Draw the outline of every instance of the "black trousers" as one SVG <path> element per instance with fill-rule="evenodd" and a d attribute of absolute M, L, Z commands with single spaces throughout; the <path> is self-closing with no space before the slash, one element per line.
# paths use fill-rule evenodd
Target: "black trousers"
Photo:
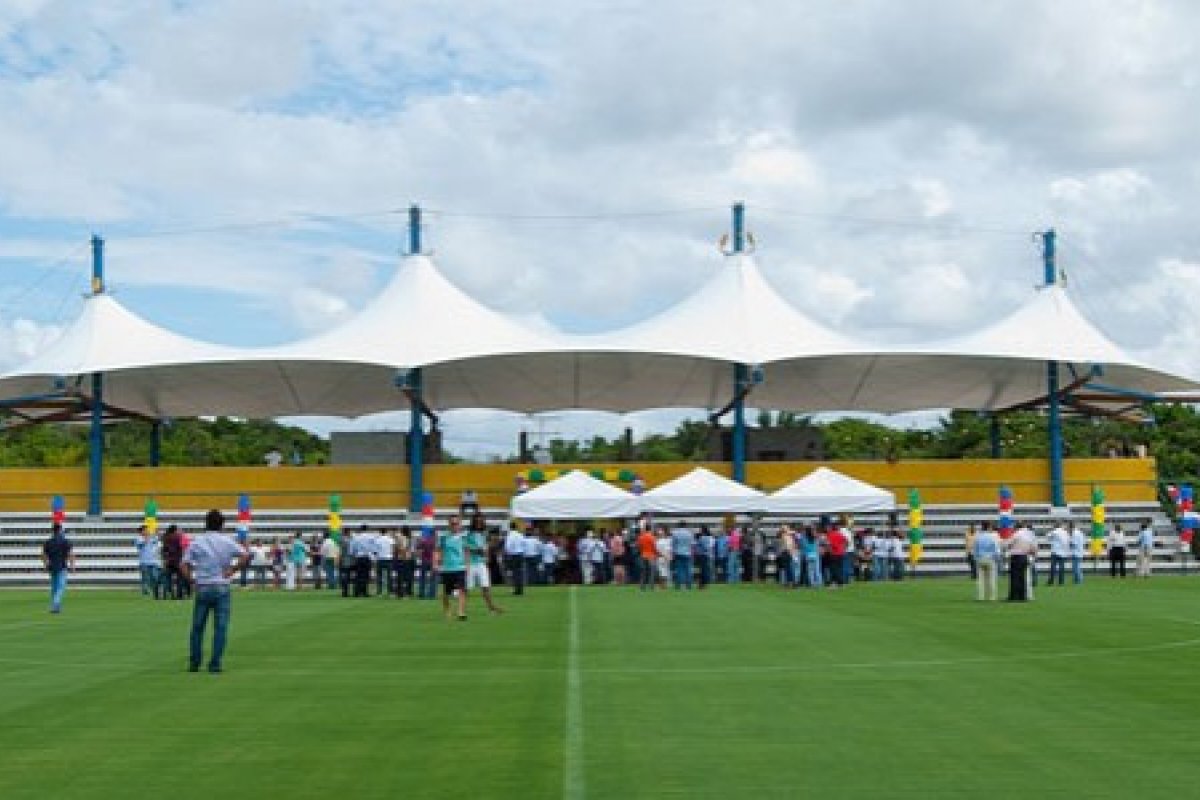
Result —
<path fill-rule="evenodd" d="M 539 576 L 539 572 L 540 556 L 532 556 L 534 557 L 524 556 L 526 570 L 525 575 L 525 580 L 528 585 L 536 585 L 540 583 Z"/>
<path fill-rule="evenodd" d="M 1119 576 L 1123 578 L 1126 577 L 1126 547 L 1114 547 L 1109 549 L 1110 571 L 1110 576 L 1115 577 Z"/>
<path fill-rule="evenodd" d="M 508 555 L 505 559 L 507 568 L 511 576 L 514 595 L 522 595 L 524 592 L 525 578 L 525 560 L 523 556 L 519 555 Z"/>
<path fill-rule="evenodd" d="M 1028 555 L 1010 555 L 1009 568 L 1009 593 L 1008 600 L 1023 602 L 1027 600 L 1029 595 L 1027 577 L 1029 562 Z"/>
<path fill-rule="evenodd" d="M 376 563 L 376 594 L 391 594 L 395 592 L 393 570 L 393 559 L 379 559 Z"/>
<path fill-rule="evenodd" d="M 415 563 L 414 559 L 401 559 L 396 562 L 397 566 L 397 594 L 400 598 L 414 595 L 414 585 Z"/>
<path fill-rule="evenodd" d="M 368 597 L 368 588 L 371 571 L 371 561 L 369 557 L 365 556 L 360 556 L 355 559 L 354 594 L 355 597 Z"/>

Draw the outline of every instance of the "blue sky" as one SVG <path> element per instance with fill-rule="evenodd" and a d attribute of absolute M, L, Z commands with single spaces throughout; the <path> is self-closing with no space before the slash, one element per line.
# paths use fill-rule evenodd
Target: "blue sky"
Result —
<path fill-rule="evenodd" d="M 869 338 L 922 340 L 974 328 L 1018 304 L 1041 274 L 1030 232 L 1053 225 L 1061 232 L 1063 266 L 1081 307 L 1117 341 L 1153 362 L 1197 376 L 1197 324 L 1186 303 L 1200 288 L 1197 178 L 1200 9 L 1185 1 L 833 2 L 477 2 L 218 0 L 211 2 L 14 0 L 0 12 L 0 367 L 14 366 L 46 343 L 77 310 L 89 269 L 88 236 L 106 237 L 108 284 L 123 304 L 159 324 L 198 338 L 244 345 L 283 343 L 336 324 L 367 302 L 386 280 L 405 239 L 403 208 L 416 201 L 429 210 L 426 240 L 449 278 L 500 311 L 544 316 L 577 331 L 615 328 L 671 305 L 720 267 L 716 246 L 733 201 L 745 200 L 766 277 L 797 307 L 836 328 Z M 449 444 L 481 457 L 508 451 L 523 420 L 460 411 Z M 566 414 L 547 426 L 570 435 L 670 426 L 678 415 L 650 413 L 626 418 Z M 390 427 L 386 417 L 316 426 Z"/>

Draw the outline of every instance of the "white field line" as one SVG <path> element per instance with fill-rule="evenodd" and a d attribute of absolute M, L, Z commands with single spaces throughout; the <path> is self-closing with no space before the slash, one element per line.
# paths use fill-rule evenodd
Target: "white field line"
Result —
<path fill-rule="evenodd" d="M 572 586 L 569 595 L 569 614 L 564 735 L 564 763 L 563 794 L 564 800 L 583 800 L 586 796 L 583 762 L 584 748 L 584 728 L 582 694 L 582 674 L 579 661 L 579 623 L 576 588 Z"/>

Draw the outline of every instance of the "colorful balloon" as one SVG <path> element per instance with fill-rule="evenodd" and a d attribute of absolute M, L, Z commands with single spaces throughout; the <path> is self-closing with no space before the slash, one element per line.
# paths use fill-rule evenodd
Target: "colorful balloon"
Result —
<path fill-rule="evenodd" d="M 923 556 L 923 509 L 920 494 L 916 488 L 910 490 L 908 499 L 909 507 L 908 523 L 909 531 L 908 535 L 909 543 L 909 562 L 911 566 L 915 566 Z"/>

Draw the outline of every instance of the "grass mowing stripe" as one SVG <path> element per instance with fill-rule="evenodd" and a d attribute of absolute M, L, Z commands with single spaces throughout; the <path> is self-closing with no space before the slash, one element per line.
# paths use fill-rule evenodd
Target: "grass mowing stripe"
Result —
<path fill-rule="evenodd" d="M 583 694 L 582 677 L 580 668 L 579 637 L 578 588 L 573 586 L 569 589 L 569 614 L 567 654 L 564 753 L 564 778 L 563 797 L 567 800 L 582 800 L 586 795 L 583 764 L 584 744 Z"/>

